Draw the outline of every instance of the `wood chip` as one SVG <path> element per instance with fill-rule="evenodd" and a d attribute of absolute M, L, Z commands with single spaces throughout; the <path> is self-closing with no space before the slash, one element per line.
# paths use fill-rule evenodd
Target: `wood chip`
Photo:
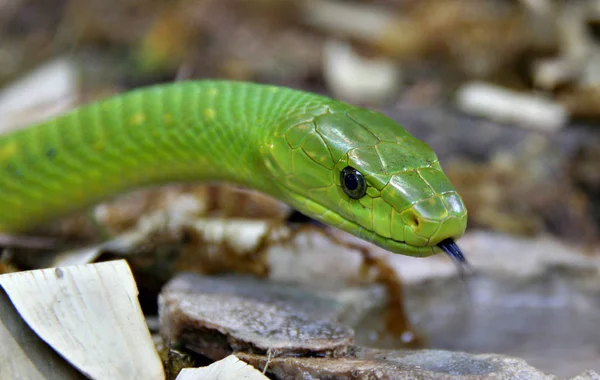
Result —
<path fill-rule="evenodd" d="M 549 132 L 555 131 L 567 124 L 569 116 L 567 111 L 561 104 L 549 99 L 532 94 L 521 93 L 490 84 L 479 82 L 471 82 L 460 88 L 457 93 L 457 105 L 464 112 L 488 118 L 499 122 L 516 124 L 521 126 Z"/>
<path fill-rule="evenodd" d="M 0 377 L 10 379 L 68 380 L 75 379 L 85 378 L 58 355 L 33 332 L 21 318 L 12 305 L 6 293 L 0 287 Z"/>
<path fill-rule="evenodd" d="M 78 72 L 73 61 L 66 58 L 60 58 L 53 61 L 46 63 L 4 89 L 0 93 L 0 133 L 5 133 L 11 130 L 26 126 L 33 123 L 45 120 L 51 117 L 64 112 L 74 106 L 78 96 Z"/>
<path fill-rule="evenodd" d="M 36 335 L 85 376 L 96 379 L 164 379 L 163 368 L 147 327 L 137 297 L 137 288 L 126 261 L 122 260 L 95 264 L 11 273 L 0 276 L 0 283 L 21 318 Z M 40 354 L 37 348 L 42 345 L 41 341 L 33 343 L 31 339 L 13 339 L 12 346 L 19 346 L 20 355 L 14 355 L 17 350 L 6 351 L 3 338 L 0 353 L 0 373 L 20 374 L 20 364 L 29 361 L 29 367 L 39 362 Z M 32 337 L 23 324 L 20 334 L 28 334 Z"/>
<path fill-rule="evenodd" d="M 266 380 L 268 378 L 255 368 L 240 360 L 235 355 L 229 355 L 223 359 L 212 364 L 206 367 L 196 368 L 187 368 L 182 370 L 177 377 L 176 380 L 235 380 L 241 379 L 250 380 Z"/>
<path fill-rule="evenodd" d="M 400 91 L 402 72 L 399 65 L 393 60 L 385 57 L 364 57 L 357 53 L 349 42 L 331 39 L 325 44 L 324 55 L 324 77 L 335 96 L 356 103 L 382 103 L 392 98 Z"/>

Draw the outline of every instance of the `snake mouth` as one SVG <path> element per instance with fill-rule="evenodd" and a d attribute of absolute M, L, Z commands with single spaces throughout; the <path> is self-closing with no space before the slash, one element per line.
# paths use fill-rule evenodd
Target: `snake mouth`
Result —
<path fill-rule="evenodd" d="M 344 217 L 336 211 L 327 207 L 312 199 L 291 190 L 292 189 L 286 189 L 302 200 L 293 199 L 289 202 L 297 209 L 312 218 L 324 223 L 338 228 L 342 230 L 374 244 L 390 252 L 400 254 L 417 257 L 426 257 L 446 251 L 438 245 L 413 246 L 403 241 L 397 240 L 377 234 L 375 231 L 367 229 L 359 224 Z"/>
<path fill-rule="evenodd" d="M 279 198 L 286 198 L 289 204 L 308 216 L 326 224 L 336 227 L 361 239 L 365 240 L 393 253 L 402 254 L 415 257 L 427 257 L 442 252 L 446 253 L 459 268 L 462 276 L 466 273 L 472 273 L 471 267 L 458 246 L 452 238 L 448 238 L 436 244 L 432 245 L 419 246 L 411 245 L 406 242 L 383 236 L 358 224 L 344 217 L 334 209 L 328 208 L 317 201 L 291 189 L 292 188 L 286 187 L 288 196 Z"/>
<path fill-rule="evenodd" d="M 396 240 L 392 238 L 385 237 L 367 229 L 355 223 L 351 222 L 358 228 L 365 231 L 374 238 L 359 236 L 391 252 L 417 257 L 427 257 L 444 251 L 437 245 L 433 245 L 417 246 L 411 245 L 404 241 Z"/>

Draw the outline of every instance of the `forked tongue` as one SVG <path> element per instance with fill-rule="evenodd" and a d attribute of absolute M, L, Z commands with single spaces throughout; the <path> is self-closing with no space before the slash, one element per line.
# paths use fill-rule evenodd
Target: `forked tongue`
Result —
<path fill-rule="evenodd" d="M 460 249 L 453 239 L 449 238 L 437 244 L 452 260 L 457 266 L 460 273 L 460 275 L 463 279 L 468 275 L 472 274 L 473 270 Z"/>

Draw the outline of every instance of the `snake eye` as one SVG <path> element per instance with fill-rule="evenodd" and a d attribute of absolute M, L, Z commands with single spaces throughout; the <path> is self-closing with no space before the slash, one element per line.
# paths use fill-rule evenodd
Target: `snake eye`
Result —
<path fill-rule="evenodd" d="M 342 188 L 345 194 L 349 196 L 350 198 L 357 199 L 361 198 L 365 195 L 367 186 L 363 176 L 360 172 L 353 168 L 348 166 L 341 171 L 340 176 L 340 180 Z"/>

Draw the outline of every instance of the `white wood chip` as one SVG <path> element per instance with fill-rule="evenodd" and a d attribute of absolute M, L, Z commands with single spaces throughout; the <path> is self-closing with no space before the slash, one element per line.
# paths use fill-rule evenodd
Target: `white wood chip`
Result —
<path fill-rule="evenodd" d="M 467 113 L 484 117 L 504 123 L 514 123 L 521 126 L 549 132 L 558 130 L 568 122 L 569 115 L 566 109 L 560 104 L 550 99 L 532 94 L 521 93 L 493 85 L 481 82 L 472 82 L 461 86 L 456 95 L 458 108 Z"/>
<path fill-rule="evenodd" d="M 176 380 L 260 380 L 267 380 L 268 378 L 259 371 L 245 362 L 240 360 L 235 355 L 229 355 L 229 356 L 206 367 L 196 368 L 187 368 L 182 370 L 177 377 Z"/>
<path fill-rule="evenodd" d="M 226 243 L 238 253 L 252 252 L 257 249 L 264 236 L 271 231 L 269 221 L 263 220 L 234 219 L 218 218 L 213 218 L 211 219 L 197 219 L 188 225 L 197 232 L 202 234 L 203 239 L 207 242 L 214 244 L 221 244 Z"/>
<path fill-rule="evenodd" d="M 326 31 L 334 35 L 341 35 L 368 41 L 378 41 L 397 21 L 393 13 L 379 7 L 368 4 L 362 4 L 354 2 L 347 2 L 323 0 L 308 0 L 301 3 L 301 17 L 308 24 L 312 26 Z"/>
<path fill-rule="evenodd" d="M 137 297 L 137 288 L 128 265 L 124 260 L 78 266 L 57 268 L 5 274 L 0 276 L 0 283 L 18 313 L 34 333 L 83 374 L 93 379 L 164 379 L 163 368 L 147 327 Z M 3 339 L 0 343 L 0 373 L 4 373 L 11 362 Z M 24 355 L 29 355 L 35 348 L 34 344 L 21 346 Z"/>
<path fill-rule="evenodd" d="M 0 379 L 22 379 L 61 380 L 80 379 L 84 377 L 74 369 L 41 340 L 35 334 L 25 323 L 14 308 L 5 292 L 0 287 Z"/>
<path fill-rule="evenodd" d="M 41 66 L 0 91 L 0 133 L 5 133 L 11 130 L 44 120 L 64 112 L 75 105 L 78 95 L 78 71 L 75 63 L 67 58 L 59 58 Z"/>
<path fill-rule="evenodd" d="M 331 39 L 325 44 L 323 57 L 324 63 L 324 76 L 332 92 L 338 97 L 355 103 L 370 102 L 383 102 L 399 92 L 402 82 L 402 72 L 400 67 L 394 60 L 383 57 L 373 58 L 363 57 L 356 53 L 349 42 Z"/>

